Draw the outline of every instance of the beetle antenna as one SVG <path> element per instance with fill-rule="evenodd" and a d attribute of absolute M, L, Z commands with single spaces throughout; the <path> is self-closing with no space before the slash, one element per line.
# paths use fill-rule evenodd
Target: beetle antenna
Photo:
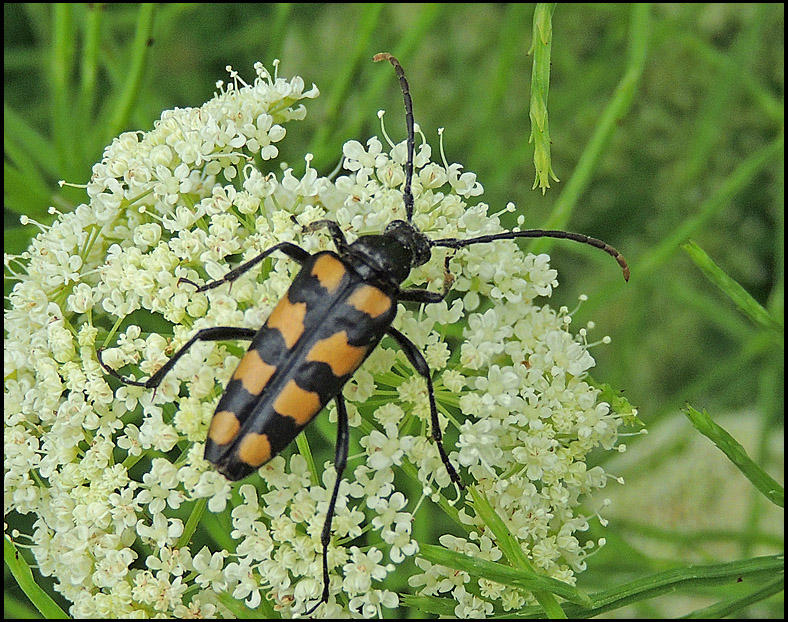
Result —
<path fill-rule="evenodd" d="M 373 58 L 373 62 L 377 62 L 387 60 L 393 65 L 401 86 L 404 100 L 406 115 L 407 137 L 407 159 L 405 172 L 406 178 L 403 194 L 407 217 L 407 222 L 411 222 L 413 214 L 414 204 L 414 200 L 411 189 L 413 173 L 414 149 L 415 145 L 414 128 L 414 121 L 411 96 L 408 83 L 403 69 L 397 58 L 386 52 L 376 54 Z"/>
<path fill-rule="evenodd" d="M 555 230 L 546 230 L 532 229 L 534 230 L 512 231 L 466 239 L 448 238 L 430 241 L 431 246 L 447 247 L 457 249 L 474 244 L 491 242 L 497 240 L 521 238 L 535 238 L 546 237 L 571 240 L 592 246 L 600 249 L 614 257 L 622 269 L 625 281 L 629 280 L 630 270 L 626 261 L 621 253 L 611 246 L 601 240 L 581 234 Z"/>

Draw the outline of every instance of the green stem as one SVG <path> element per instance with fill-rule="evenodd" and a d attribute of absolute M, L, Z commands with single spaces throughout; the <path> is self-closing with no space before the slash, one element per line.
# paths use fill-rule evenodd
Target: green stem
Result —
<path fill-rule="evenodd" d="M 766 145 L 742 162 L 724 181 L 717 191 L 671 232 L 664 236 L 657 245 L 638 261 L 630 262 L 632 281 L 649 277 L 657 268 L 662 267 L 681 245 L 692 235 L 703 227 L 717 214 L 729 205 L 730 201 L 750 183 L 766 167 L 775 163 L 781 155 L 784 147 L 784 136 L 782 132 L 775 140 Z M 587 301 L 584 305 L 584 313 L 591 314 L 601 305 L 609 305 L 612 298 L 621 294 L 624 290 L 618 277 L 602 289 L 603 293 Z"/>
<path fill-rule="evenodd" d="M 77 108 L 80 118 L 76 120 L 81 124 L 83 137 L 89 135 L 90 126 L 94 119 L 95 94 L 98 71 L 98 59 L 101 28 L 102 11 L 100 7 L 92 4 L 86 5 L 87 16 L 81 60 L 81 79 L 80 90 Z M 91 158 L 94 144 L 90 141 L 85 141 L 81 143 L 83 158 L 87 159 Z"/>
<path fill-rule="evenodd" d="M 105 135 L 111 138 L 123 131 L 127 126 L 131 112 L 140 93 L 140 87 L 146 64 L 153 26 L 153 19 L 157 5 L 153 3 L 143 3 L 140 7 L 135 36 L 130 52 L 131 62 L 126 76 L 126 80 L 109 122 L 106 127 Z"/>
<path fill-rule="evenodd" d="M 341 72 L 333 82 L 331 91 L 328 98 L 325 117 L 322 121 L 312 142 L 312 153 L 319 154 L 326 152 L 326 146 L 332 132 L 336 127 L 336 121 L 347 97 L 350 89 L 362 63 L 368 60 L 370 41 L 377 30 L 380 22 L 380 16 L 385 4 L 381 3 L 365 4 L 359 20 L 359 24 L 355 27 L 353 40 L 355 44 L 349 58 L 344 60 L 340 67 Z"/>
<path fill-rule="evenodd" d="M 68 172 L 75 158 L 72 158 L 74 142 L 72 132 L 72 111 L 68 88 L 71 77 L 75 45 L 73 33 L 72 6 L 67 3 L 55 3 L 53 7 L 53 21 L 52 44 L 50 62 L 50 78 L 52 101 L 51 117 L 53 139 L 60 164 L 59 170 Z"/>

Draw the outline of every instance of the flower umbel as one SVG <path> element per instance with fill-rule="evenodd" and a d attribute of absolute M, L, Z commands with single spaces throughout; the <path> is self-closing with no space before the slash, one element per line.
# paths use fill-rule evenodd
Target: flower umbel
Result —
<path fill-rule="evenodd" d="M 267 615 L 300 616 L 321 594 L 321 532 L 336 474 L 332 466 L 287 449 L 238 486 L 230 483 L 203 459 L 203 443 L 216 402 L 243 353 L 244 343 L 197 343 L 175 366 L 155 392 L 107 379 L 95 353 L 104 348 L 104 363 L 138 379 L 151 375 L 199 329 L 214 326 L 259 328 L 288 287 L 299 266 L 276 255 L 228 286 L 200 293 L 178 283 L 181 278 L 202 282 L 223 277 L 230 262 L 246 261 L 280 241 L 294 241 L 310 252 L 332 247 L 329 235 L 302 233 L 301 226 L 325 217 L 337 221 L 350 241 L 403 216 L 404 146 L 375 138 L 345 143 L 343 175 L 331 180 L 311 168 L 308 154 L 304 175 L 272 167 L 287 123 L 305 118 L 303 100 L 318 96 L 299 76 L 286 81 L 257 64 L 255 81 L 248 85 L 235 73 L 203 107 L 166 111 L 150 132 L 122 134 L 106 149 L 87 186 L 88 201 L 42 230 L 19 260 L 27 267 L 13 290 L 5 317 L 5 513 L 33 514 L 32 550 L 41 571 L 71 603 L 70 614 L 81 617 L 227 616 L 232 613 L 216 593 L 226 593 Z M 462 480 L 483 492 L 533 563 L 544 574 L 571 582 L 590 551 L 578 537 L 588 526 L 579 501 L 607 483 L 601 468 L 586 469 L 585 458 L 593 448 L 614 449 L 621 419 L 583 378 L 594 363 L 584 339 L 569 332 L 570 313 L 534 303 L 558 285 L 547 255 L 524 255 L 512 240 L 459 249 L 449 262 L 455 281 L 449 301 L 414 310 L 400 304 L 394 326 L 420 346 L 435 373 L 435 392 L 451 461 L 461 467 Z M 431 440 L 426 386 L 391 340 L 385 339 L 345 388 L 352 431 L 362 450 L 351 457 L 338 499 L 329 554 L 330 598 L 320 615 L 373 617 L 399 605 L 399 595 L 387 588 L 387 577 L 411 557 L 419 569 L 407 582 L 421 594 L 452 597 L 456 616 L 478 617 L 532 603 L 532 595 L 421 560 L 413 528 L 422 500 L 406 497 L 403 477 L 417 477 L 426 497 L 437 498 L 452 483 Z M 467 204 L 483 191 L 475 176 L 457 163 L 435 162 L 425 140 L 417 149 L 413 184 L 415 225 L 429 237 L 472 237 L 501 231 L 499 220 L 483 203 Z M 502 557 L 491 532 L 469 504 L 460 507 L 455 527 L 468 537 L 443 536 L 439 542 L 447 548 L 494 562 Z M 405 286 L 441 288 L 446 249 L 436 249 L 430 262 L 413 270 Z M 199 545 L 192 544 L 194 512 L 228 513 L 233 529 L 222 538 L 199 532 Z M 447 335 L 455 323 L 462 327 L 459 345 Z"/>

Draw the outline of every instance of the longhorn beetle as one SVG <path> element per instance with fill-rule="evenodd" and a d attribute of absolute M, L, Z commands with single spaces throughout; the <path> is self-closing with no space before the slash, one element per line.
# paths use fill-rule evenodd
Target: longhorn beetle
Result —
<path fill-rule="evenodd" d="M 615 257 L 628 281 L 630 271 L 622 255 L 608 244 L 586 235 L 552 230 L 509 231 L 466 239 L 430 239 L 412 225 L 414 198 L 411 189 L 414 164 L 414 119 L 408 82 L 399 61 L 389 53 L 375 54 L 373 61 L 387 60 L 393 65 L 403 93 L 407 130 L 407 155 L 403 193 L 406 220 L 393 220 L 381 234 L 361 236 L 349 244 L 337 222 L 321 219 L 304 227 L 305 232 L 327 229 L 337 250 L 311 254 L 291 242 L 280 242 L 233 269 L 222 278 L 199 286 L 186 278 L 179 279 L 203 292 L 231 282 L 278 250 L 303 266 L 288 290 L 259 330 L 236 327 L 216 327 L 201 329 L 146 381 L 130 380 L 104 364 L 98 351 L 98 359 L 104 369 L 122 382 L 151 389 L 157 387 L 179 359 L 196 341 L 251 340 L 251 345 L 240 362 L 217 405 L 206 439 L 205 456 L 228 480 L 241 480 L 283 450 L 332 398 L 337 405 L 338 419 L 335 459 L 336 477 L 321 536 L 323 595 L 307 614 L 329 599 L 327 553 L 338 490 L 347 460 L 349 440 L 347 411 L 341 389 L 386 334 L 397 342 L 414 368 L 426 380 L 433 437 L 443 463 L 452 481 L 462 488 L 462 483 L 444 448 L 429 367 L 417 346 L 392 326 L 398 301 L 428 304 L 444 300 L 451 286 L 448 256 L 445 262 L 446 277 L 443 292 L 400 288 L 412 268 L 427 263 L 433 248 L 458 248 L 505 239 L 549 237 L 568 239 L 596 247 Z"/>

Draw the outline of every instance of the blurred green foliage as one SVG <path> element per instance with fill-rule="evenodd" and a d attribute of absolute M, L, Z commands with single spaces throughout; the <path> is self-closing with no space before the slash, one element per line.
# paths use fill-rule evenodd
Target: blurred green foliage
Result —
<path fill-rule="evenodd" d="M 336 165 L 344 141 L 380 134 L 376 110 L 385 107 L 388 132 L 397 140 L 405 135 L 399 86 L 389 73 L 369 60 L 374 53 L 388 50 L 399 57 L 408 73 L 417 120 L 435 148 L 437 127 L 444 127 L 447 158 L 477 173 L 494 212 L 513 200 L 530 228 L 547 222 L 625 72 L 634 12 L 625 4 L 558 5 L 553 16 L 552 62 L 548 107 L 553 168 L 559 179 L 545 195 L 531 188 L 534 176 L 529 114 L 533 4 L 166 4 L 149 10 L 133 4 L 89 5 L 4 4 L 4 251 L 20 252 L 36 229 L 17 225 L 22 212 L 46 222 L 49 204 L 65 211 L 85 197 L 78 190 L 56 186 L 57 179 L 83 184 L 116 131 L 150 128 L 163 109 L 201 104 L 210 97 L 229 64 L 249 79 L 254 61 L 280 59 L 282 75 L 300 74 L 323 92 L 285 143 L 283 156 L 298 170 L 304 150 L 315 153 L 314 166 L 326 173 Z M 608 256 L 578 245 L 553 243 L 550 251 L 561 282 L 553 303 L 574 307 L 579 293 L 590 297 L 575 314 L 576 328 L 594 319 L 593 340 L 611 334 L 613 344 L 594 348 L 596 379 L 623 390 L 648 427 L 663 419 L 683 417 L 678 410 L 688 401 L 712 413 L 748 412 L 754 419 L 754 460 L 768 463 L 768 439 L 783 432 L 784 342 L 741 314 L 679 248 L 689 237 L 762 306 L 782 322 L 784 298 L 784 4 L 668 4 L 649 7 L 645 63 L 630 106 L 602 150 L 566 228 L 603 239 L 622 251 L 632 266 L 632 280 L 625 286 Z M 592 566 L 580 584 L 610 585 L 618 566 L 600 561 L 601 573 Z M 638 561 L 638 552 L 607 534 L 611 554 Z M 761 501 L 754 497 L 745 531 L 757 535 Z M 657 474 L 668 454 L 648 464 Z M 142 45 L 146 63 L 135 67 Z"/>

